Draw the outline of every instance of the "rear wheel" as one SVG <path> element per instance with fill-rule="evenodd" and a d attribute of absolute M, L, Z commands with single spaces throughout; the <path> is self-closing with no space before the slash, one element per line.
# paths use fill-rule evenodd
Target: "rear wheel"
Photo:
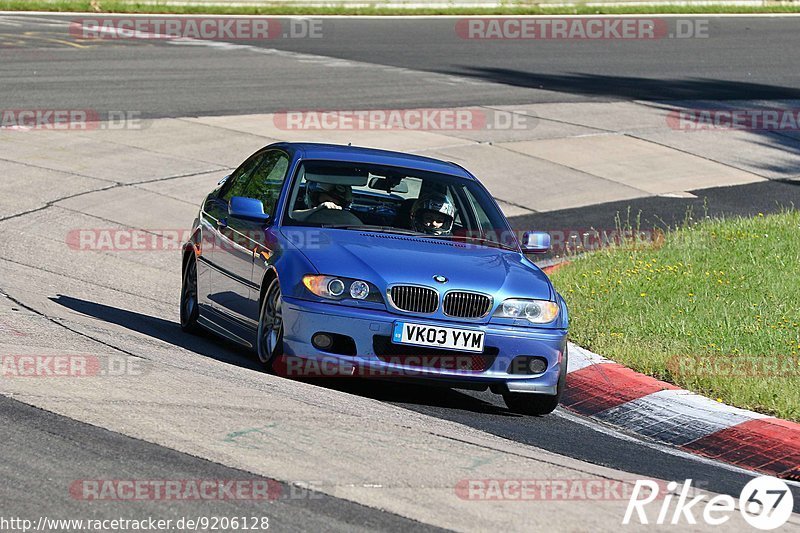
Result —
<path fill-rule="evenodd" d="M 186 332 L 195 334 L 200 332 L 201 329 L 198 323 L 199 312 L 198 301 L 197 278 L 197 272 L 196 259 L 192 255 L 188 260 L 184 270 L 180 306 L 180 320 L 182 330 Z"/>
<path fill-rule="evenodd" d="M 537 415 L 539 416 L 548 414 L 555 410 L 558 405 L 566 384 L 567 364 L 567 349 L 565 348 L 555 395 L 546 395 L 531 393 L 515 393 L 511 392 L 503 394 L 504 401 L 509 410 L 516 413 L 528 415 Z"/>
<path fill-rule="evenodd" d="M 272 366 L 276 359 L 283 354 L 283 331 L 282 300 L 280 287 L 276 277 L 269 285 L 262 303 L 259 320 L 257 342 L 257 353 L 259 360 L 267 370 L 272 370 Z"/>

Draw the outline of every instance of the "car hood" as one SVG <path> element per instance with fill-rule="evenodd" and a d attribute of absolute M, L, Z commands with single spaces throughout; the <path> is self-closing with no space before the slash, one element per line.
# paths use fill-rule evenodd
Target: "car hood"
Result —
<path fill-rule="evenodd" d="M 555 294 L 546 275 L 518 252 L 463 243 L 395 234 L 336 229 L 290 227 L 284 229 L 284 235 L 300 249 L 319 273 L 361 279 L 374 283 L 383 290 L 389 284 L 406 283 L 425 285 L 441 290 L 462 289 L 488 293 L 499 299 L 515 297 L 553 300 Z M 444 276 L 449 280 L 442 285 L 433 280 L 433 276 Z"/>

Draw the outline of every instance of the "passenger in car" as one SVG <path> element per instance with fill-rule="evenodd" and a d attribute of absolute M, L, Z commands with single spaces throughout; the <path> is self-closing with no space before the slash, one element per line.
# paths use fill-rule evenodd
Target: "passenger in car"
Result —
<path fill-rule="evenodd" d="M 351 204 L 353 199 L 352 188 L 350 185 L 344 185 L 324 183 L 309 181 L 306 186 L 305 201 L 308 208 L 292 211 L 291 217 L 300 221 L 305 221 L 313 214 L 323 209 L 329 209 L 340 210 L 348 208 Z"/>

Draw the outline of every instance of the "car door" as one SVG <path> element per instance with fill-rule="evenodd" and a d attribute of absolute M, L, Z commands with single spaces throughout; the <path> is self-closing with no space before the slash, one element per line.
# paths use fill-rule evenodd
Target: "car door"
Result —
<path fill-rule="evenodd" d="M 245 195 L 244 191 L 255 171 L 264 160 L 266 153 L 262 151 L 253 155 L 238 167 L 216 194 L 209 197 L 204 205 L 202 221 L 202 259 L 209 271 L 206 277 L 210 280 L 206 300 L 213 310 L 223 313 L 226 317 L 246 323 L 247 303 L 252 266 L 252 252 L 236 239 L 232 230 L 228 228 L 229 219 L 228 208 L 230 198 Z"/>
<path fill-rule="evenodd" d="M 217 228 L 221 244 L 219 262 L 221 268 L 219 273 L 226 276 L 223 289 L 218 295 L 219 303 L 224 311 L 252 328 L 256 328 L 259 314 L 258 302 L 260 278 L 254 281 L 254 261 L 265 252 L 269 256 L 269 245 L 265 243 L 265 232 L 266 226 L 262 223 L 228 216 L 224 223 Z M 269 150 L 264 153 L 242 189 L 236 189 L 236 194 L 227 195 L 227 200 L 234 196 L 241 196 L 261 200 L 266 214 L 273 214 L 285 180 L 290 157 L 284 152 L 279 150 Z"/>
<path fill-rule="evenodd" d="M 259 169 L 249 183 L 245 196 L 261 200 L 265 212 L 271 215 L 269 227 L 261 227 L 254 230 L 251 223 L 242 220 L 243 227 L 250 240 L 249 245 L 252 249 L 254 262 L 251 277 L 251 301 L 250 316 L 257 324 L 259 312 L 258 301 L 260 286 L 266 267 L 275 259 L 277 243 L 273 233 L 277 214 L 277 206 L 286 186 L 291 158 L 287 153 L 279 150 L 274 150 Z"/>

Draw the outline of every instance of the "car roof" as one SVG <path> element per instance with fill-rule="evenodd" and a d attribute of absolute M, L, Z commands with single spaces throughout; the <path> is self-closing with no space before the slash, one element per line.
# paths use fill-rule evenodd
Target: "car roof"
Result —
<path fill-rule="evenodd" d="M 467 179 L 475 180 L 474 176 L 457 164 L 422 156 L 392 151 L 355 146 L 317 143 L 293 143 L 285 142 L 271 145 L 273 147 L 281 147 L 298 151 L 301 159 L 315 159 L 376 164 L 409 168 L 426 171 L 442 173 Z"/>

